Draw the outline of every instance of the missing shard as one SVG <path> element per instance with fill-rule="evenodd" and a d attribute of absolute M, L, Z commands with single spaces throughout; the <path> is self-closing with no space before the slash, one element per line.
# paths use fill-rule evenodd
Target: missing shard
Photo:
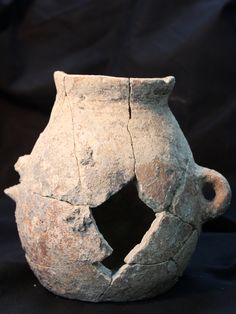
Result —
<path fill-rule="evenodd" d="M 91 209 L 98 228 L 111 247 L 113 248 L 113 253 L 102 262 L 105 266 L 115 272 L 124 264 L 124 258 L 142 239 L 147 230 L 150 228 L 151 224 L 155 218 L 154 212 L 144 203 L 139 198 L 136 186 L 136 179 L 134 179 L 130 182 L 117 193 L 111 197 L 105 202 L 99 206 Z"/>

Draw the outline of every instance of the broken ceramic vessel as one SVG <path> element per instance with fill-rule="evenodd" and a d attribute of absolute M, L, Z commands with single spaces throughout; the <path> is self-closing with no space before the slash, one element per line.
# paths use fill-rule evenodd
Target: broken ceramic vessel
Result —
<path fill-rule="evenodd" d="M 201 167 L 195 163 L 189 146 L 178 124 L 167 105 L 168 97 L 174 86 L 174 77 L 148 79 L 82 75 L 68 75 L 62 72 L 55 72 L 57 96 L 48 125 L 37 141 L 30 155 L 20 157 L 15 166 L 20 175 L 20 184 L 5 190 L 17 202 L 16 219 L 21 241 L 28 263 L 43 286 L 58 295 L 70 298 L 95 302 L 104 301 L 127 301 L 148 298 L 164 292 L 174 285 L 183 272 L 195 248 L 202 223 L 209 218 L 213 218 L 223 213 L 230 201 L 230 188 L 225 178 L 216 171 Z M 105 266 L 105 259 L 114 251 L 94 220 L 93 209 L 102 212 L 102 205 L 126 187 L 132 181 L 137 191 L 140 202 L 153 213 L 154 219 L 141 239 L 127 253 L 121 266 L 114 271 Z M 208 182 L 214 190 L 215 196 L 210 201 L 204 197 L 203 188 Z M 129 230 L 132 235 L 138 226 L 134 220 Z M 112 218 L 113 212 L 112 205 L 109 209 Z M 116 229 L 108 225 L 112 233 Z"/>

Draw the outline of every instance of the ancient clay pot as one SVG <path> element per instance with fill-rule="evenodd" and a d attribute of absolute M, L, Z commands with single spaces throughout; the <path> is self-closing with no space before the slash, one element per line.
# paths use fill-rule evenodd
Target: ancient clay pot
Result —
<path fill-rule="evenodd" d="M 182 274 L 195 248 L 202 223 L 209 218 L 213 218 L 223 213 L 230 201 L 230 188 L 225 178 L 216 171 L 201 167 L 195 163 L 189 146 L 177 122 L 169 109 L 167 101 L 175 83 L 173 77 L 147 79 L 84 75 L 70 75 L 60 72 L 55 72 L 57 96 L 48 125 L 38 139 L 30 155 L 20 157 L 15 166 L 20 175 L 20 184 L 7 189 L 6 193 L 17 202 L 16 219 L 21 242 L 29 265 L 43 286 L 58 295 L 70 298 L 95 302 L 104 301 L 127 301 L 148 298 L 164 292 L 174 285 Z M 112 248 L 96 223 L 93 212 L 103 213 L 103 204 L 109 205 L 104 219 L 110 234 L 125 226 L 125 222 L 118 224 L 115 229 L 108 219 L 113 217 L 113 207 L 109 200 L 122 191 L 131 181 L 134 185 L 140 205 L 148 215 L 152 214 L 153 218 L 142 236 L 127 253 L 121 266 L 114 270 L 104 266 L 106 258 L 112 254 Z M 136 224 L 136 209 L 132 208 L 130 232 L 120 247 L 125 246 L 142 223 L 142 218 Z M 202 190 L 207 182 L 214 190 L 215 195 L 212 200 L 206 199 Z M 132 206 L 128 193 L 126 200 L 127 214 Z M 124 205 L 117 205 L 118 213 L 120 208 Z"/>

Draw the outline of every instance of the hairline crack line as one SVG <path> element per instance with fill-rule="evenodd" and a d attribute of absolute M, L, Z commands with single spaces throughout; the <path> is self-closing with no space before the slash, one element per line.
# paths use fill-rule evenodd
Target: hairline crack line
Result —
<path fill-rule="evenodd" d="M 127 130 L 128 134 L 129 134 L 131 146 L 132 152 L 134 163 L 133 169 L 134 177 L 135 175 L 137 179 L 136 172 L 136 161 L 134 149 L 134 145 L 131 132 L 129 126 L 130 121 L 132 118 L 131 100 L 131 85 L 130 78 L 128 78 L 128 113 Z"/>
<path fill-rule="evenodd" d="M 71 117 L 72 128 L 73 142 L 74 152 L 77 168 L 79 182 L 79 186 L 81 186 L 81 182 L 80 169 L 79 162 L 76 149 L 75 132 L 74 121 L 72 107 L 70 101 L 70 99 L 67 92 L 66 87 L 66 76 L 63 77 L 63 82 L 65 94 L 65 96 L 64 103 L 67 98 L 70 111 Z"/>

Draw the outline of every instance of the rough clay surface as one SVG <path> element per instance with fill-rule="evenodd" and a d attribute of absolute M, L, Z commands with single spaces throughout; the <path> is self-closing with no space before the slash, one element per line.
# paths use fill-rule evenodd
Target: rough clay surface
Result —
<path fill-rule="evenodd" d="M 203 220 L 220 215 L 230 202 L 230 188 L 225 178 L 215 171 L 196 165 L 187 142 L 167 104 L 168 97 L 174 85 L 174 77 L 169 77 L 162 79 L 132 79 L 101 76 L 71 75 L 56 71 L 55 76 L 57 96 L 48 125 L 37 141 L 30 155 L 20 157 L 15 166 L 20 175 L 20 183 L 5 192 L 17 201 L 16 217 L 19 233 L 28 263 L 41 283 L 48 289 L 58 295 L 70 298 L 96 302 L 103 301 L 128 301 L 149 298 L 164 292 L 173 286 L 182 274 L 195 248 Z M 102 261 L 112 253 L 112 249 L 98 229 L 90 209 L 99 206 L 136 176 L 139 198 L 156 213 L 156 217 L 139 244 L 132 249 L 125 258 L 123 266 L 115 273 L 103 266 Z M 205 199 L 201 189 L 205 182 L 211 183 L 217 194 L 211 202 Z"/>

